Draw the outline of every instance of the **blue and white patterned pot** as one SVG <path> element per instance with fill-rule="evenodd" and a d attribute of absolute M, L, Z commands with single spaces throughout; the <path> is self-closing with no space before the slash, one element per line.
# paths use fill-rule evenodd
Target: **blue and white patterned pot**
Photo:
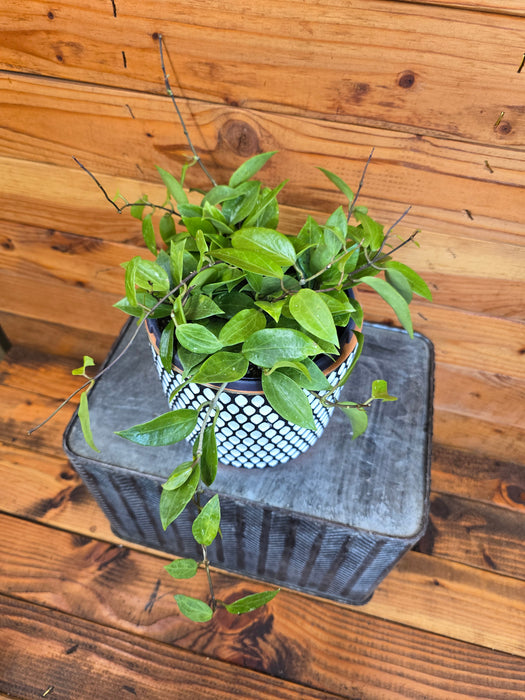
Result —
<path fill-rule="evenodd" d="M 334 409 L 325 407 L 314 397 L 306 392 L 311 405 L 317 430 L 313 431 L 297 426 L 283 419 L 269 404 L 263 392 L 260 380 L 242 379 L 228 384 L 219 397 L 220 412 L 216 425 L 216 434 L 218 454 L 221 463 L 246 468 L 261 468 L 278 465 L 297 457 L 313 445 L 322 434 Z M 352 331 L 354 326 L 352 321 L 343 331 L 341 342 L 341 356 L 334 362 L 325 355 L 315 360 L 325 374 L 330 384 L 334 387 L 347 370 L 357 351 L 356 339 Z M 165 393 L 169 397 L 182 382 L 180 369 L 174 364 L 171 371 L 167 372 L 162 365 L 158 352 L 160 329 L 156 319 L 147 319 L 147 327 L 155 364 Z M 190 383 L 176 394 L 170 404 L 170 409 L 194 408 L 215 396 L 217 386 Z M 339 388 L 332 396 L 337 400 L 343 388 Z M 187 438 L 191 443 L 200 426 Z"/>

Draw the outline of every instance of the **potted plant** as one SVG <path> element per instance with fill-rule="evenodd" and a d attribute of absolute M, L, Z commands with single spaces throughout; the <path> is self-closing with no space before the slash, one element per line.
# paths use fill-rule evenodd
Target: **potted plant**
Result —
<path fill-rule="evenodd" d="M 404 328 L 412 336 L 409 303 L 414 292 L 430 300 L 428 285 L 410 268 L 392 258 L 395 252 L 414 238 L 415 234 L 391 247 L 392 226 L 387 231 L 360 206 L 350 187 L 331 171 L 322 171 L 347 199 L 347 205 L 338 207 L 322 225 L 309 216 L 296 236 L 280 232 L 277 195 L 286 183 L 271 189 L 254 178 L 274 152 L 256 155 L 237 168 L 227 184 L 213 185 L 199 196 L 198 204 L 190 202 L 184 186 L 185 168 L 180 179 L 158 168 L 167 190 L 166 200 L 159 205 L 146 198 L 122 205 L 141 221 L 146 252 L 123 263 L 126 294 L 115 306 L 147 326 L 153 357 L 172 409 L 144 423 L 123 429 L 116 434 L 140 445 L 161 446 L 187 439 L 193 443 L 193 458 L 177 466 L 164 484 L 159 506 L 162 525 L 166 529 L 192 500 L 200 511 L 191 530 L 203 553 L 202 564 L 210 577 L 207 549 L 220 531 L 220 503 L 217 494 L 204 504 L 200 491 L 213 485 L 219 462 L 248 467 L 274 466 L 298 455 L 318 439 L 334 409 L 344 412 L 354 439 L 367 429 L 367 409 L 373 401 L 392 401 L 385 380 L 374 380 L 367 402 L 340 401 L 340 390 L 351 375 L 363 346 L 363 311 L 353 292 L 360 285 L 370 286 L 391 305 Z M 210 580 L 211 604 L 185 596 L 175 596 L 181 612 L 195 621 L 209 620 L 217 606 Z M 233 614 L 251 610 L 273 598 L 274 590 L 241 599 L 225 607 Z M 177 559 L 166 568 L 174 578 L 195 575 L 200 564 L 194 559 Z M 88 394 L 82 393 L 79 416 L 86 441 L 96 450 L 89 423 Z M 88 391 L 98 377 L 88 378 L 85 370 L 93 361 L 87 357 L 77 373 L 86 375 Z"/>
<path fill-rule="evenodd" d="M 209 621 L 218 605 L 235 614 L 252 610 L 269 601 L 277 591 L 253 594 L 228 605 L 214 599 L 207 549 L 220 532 L 220 503 L 217 494 L 203 503 L 202 489 L 213 485 L 219 461 L 241 467 L 271 467 L 285 462 L 309 448 L 321 434 L 335 408 L 345 413 L 354 440 L 367 429 L 367 409 L 373 401 L 394 401 L 384 380 L 373 381 L 368 401 L 339 400 L 341 389 L 351 375 L 363 347 L 363 311 L 353 291 L 361 284 L 372 288 L 393 308 L 402 326 L 413 335 L 409 306 L 413 293 L 432 299 L 426 283 L 410 268 L 392 258 L 396 251 L 414 239 L 416 232 L 393 247 L 390 234 L 406 213 L 386 231 L 358 201 L 368 161 L 356 194 L 337 174 L 321 169 L 346 200 L 321 224 L 309 216 L 294 236 L 279 231 L 278 195 L 287 182 L 268 188 L 255 177 L 275 152 L 261 153 L 245 161 L 231 176 L 227 184 L 217 184 L 203 165 L 188 137 L 195 159 L 183 168 L 179 178 L 158 167 L 167 191 L 165 202 L 152 203 L 145 194 L 140 200 L 117 205 L 91 173 L 81 164 L 118 211 L 129 208 L 132 216 L 140 220 L 147 252 L 121 264 L 125 271 L 125 295 L 115 306 L 138 321 L 134 336 L 146 324 L 155 363 L 171 409 L 142 424 L 124 428 L 116 435 L 141 445 L 161 446 L 187 439 L 193 443 L 193 458 L 178 465 L 163 485 L 159 514 L 165 530 L 192 500 L 199 509 L 191 530 L 203 553 L 202 562 L 210 584 L 211 604 L 185 596 L 175 596 L 181 613 L 196 621 Z M 97 379 L 119 360 L 119 356 L 92 378 L 85 373 L 94 361 L 86 355 L 83 366 L 73 373 L 84 376 L 78 416 L 86 442 L 96 451 L 89 418 L 88 393 Z M 184 184 L 187 169 L 198 162 L 210 179 L 211 187 L 191 202 Z M 200 563 L 193 559 L 178 559 L 165 567 L 175 579 L 195 576 Z M 168 94 L 173 98 L 162 61 Z"/>

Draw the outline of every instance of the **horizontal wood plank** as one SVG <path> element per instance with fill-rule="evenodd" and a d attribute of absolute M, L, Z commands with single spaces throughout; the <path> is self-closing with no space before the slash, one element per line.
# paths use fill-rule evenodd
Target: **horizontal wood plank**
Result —
<path fill-rule="evenodd" d="M 205 656 L 235 663 L 241 662 L 255 670 L 282 675 L 294 682 L 319 687 L 345 697 L 366 696 L 367 687 L 373 698 L 386 690 L 410 696 L 445 697 L 452 687 L 460 695 L 483 696 L 483 688 L 517 690 L 525 678 L 515 672 L 520 666 L 518 659 L 476 646 L 464 644 L 374 618 L 366 614 L 372 603 L 359 611 L 282 590 L 269 606 L 237 619 L 220 612 L 207 628 L 197 627 L 177 614 L 171 596 L 173 585 L 159 569 L 165 560 L 95 540 L 48 529 L 48 547 L 44 548 L 38 525 L 3 516 L 1 520 L 9 535 L 23 536 L 21 547 L 16 547 L 13 540 L 2 545 L 4 552 L 3 590 L 27 603 L 44 605 L 100 624 L 160 641 L 171 642 Z M 262 588 L 260 584 L 215 573 L 218 595 L 225 600 Z M 204 580 L 200 577 L 194 580 L 177 582 L 176 590 L 195 595 L 206 595 Z M 513 600 L 502 630 L 490 637 L 490 646 L 497 646 L 509 629 L 515 602 Z M 430 605 L 438 586 L 431 580 L 422 593 Z M 486 618 L 479 617 L 477 641 L 486 640 Z M 421 559 L 423 567 L 428 558 L 414 553 L 407 560 Z M 462 612 L 463 620 L 471 615 L 472 602 Z M 479 606 L 479 595 L 470 590 Z M 514 621 L 514 637 L 520 634 Z M 340 672 L 342 667 L 349 670 L 343 677 Z M 297 625 L 298 614 L 302 625 Z"/>
<path fill-rule="evenodd" d="M 489 504 L 496 504 L 525 513 L 525 470 L 522 464 L 515 464 L 503 461 L 501 455 L 493 459 L 468 451 L 456 450 L 446 446 L 434 443 L 432 453 L 432 483 L 435 490 L 442 493 L 455 494 Z"/>
<path fill-rule="evenodd" d="M 30 319 L 0 310 L 0 324 L 13 346 L 23 346 L 47 354 L 54 354 L 65 357 L 80 359 L 88 351 L 98 364 L 104 360 L 114 340 L 114 336 L 102 333 L 76 329 L 72 331 L 70 326 L 50 323 L 38 318 Z"/>
<path fill-rule="evenodd" d="M 430 510 L 430 520 L 425 534 L 416 547 L 418 551 L 448 559 L 482 569 L 493 570 L 516 578 L 525 579 L 525 513 L 492 506 L 487 506 L 478 502 L 444 494 L 433 493 L 431 497 Z"/>
<path fill-rule="evenodd" d="M 244 159 L 260 151 L 280 151 L 264 169 L 264 178 L 273 185 L 288 177 L 289 182 L 278 198 L 285 204 L 328 213 L 343 201 L 339 192 L 316 168 L 320 165 L 338 174 L 356 189 L 370 151 L 375 148 L 362 193 L 362 200 L 388 224 L 393 223 L 410 204 L 412 208 L 404 223 L 408 227 L 502 243 L 523 240 L 525 207 L 520 188 L 524 187 L 525 150 L 408 134 L 393 130 L 355 126 L 302 117 L 268 114 L 264 112 L 183 100 L 180 106 L 195 146 L 218 182 L 225 182 Z M 0 156 L 5 159 L 5 193 L 8 200 L 41 195 L 40 212 L 57 195 L 64 200 L 64 188 L 44 181 L 45 192 L 39 174 L 47 163 L 73 170 L 73 155 L 100 178 L 111 196 L 118 190 L 131 199 L 138 187 L 121 181 L 125 178 L 160 183 L 156 165 L 178 174 L 191 155 L 170 99 L 128 91 L 81 85 L 42 78 L 0 75 L 0 85 L 4 102 Z M 79 199 L 97 188 L 78 168 L 75 177 L 65 173 L 68 190 L 79 188 L 71 198 L 80 206 Z M 76 228 L 60 228 L 68 232 L 78 232 L 78 224 L 100 238 L 106 224 L 104 219 L 93 225 L 81 217 Z M 191 186 L 204 187 L 209 183 L 198 167 L 187 174 Z M 96 190 L 100 208 L 108 212 L 108 204 Z M 33 165 L 10 163 L 11 158 L 32 161 Z M 48 225 L 60 229 L 59 218 Z M 44 225 L 39 218 L 29 222 Z"/>
<path fill-rule="evenodd" d="M 525 10 L 520 0 L 428 0 L 404 0 L 407 2 L 415 2 L 419 4 L 435 4 L 444 7 L 446 6 L 456 8 L 470 9 L 488 12 L 511 14 L 519 16 L 525 16 Z"/>
<path fill-rule="evenodd" d="M 523 427 L 503 426 L 493 422 L 455 412 L 441 411 L 434 414 L 434 442 L 461 451 L 471 453 L 474 460 L 485 457 L 491 460 L 514 463 L 523 466 L 525 462 L 525 432 Z"/>
<path fill-rule="evenodd" d="M 278 0 L 266 0 L 263 7 L 245 0 L 234 7 L 219 6 L 212 0 L 204 0 L 197 5 L 188 0 L 178 3 L 175 15 L 169 0 L 128 1 L 119 14 L 118 4 L 89 2 L 73 8 L 64 0 L 55 3 L 52 10 L 41 0 L 32 0 L 19 9 L 10 3 L 2 8 L 0 23 L 9 30 L 0 50 L 0 68 L 136 90 L 164 93 L 156 36 L 162 33 L 171 62 L 168 66 L 176 94 L 223 104 L 232 104 L 269 111 L 318 115 L 334 120 L 382 125 L 386 123 L 419 133 L 434 133 L 480 142 L 522 146 L 525 117 L 520 109 L 522 84 L 517 70 L 523 51 L 524 32 L 520 17 L 431 5 L 375 0 L 355 0 L 350 13 L 344 0 L 305 0 L 290 0 L 285 6 Z M 495 127 L 498 115 L 503 111 L 506 117 Z"/>
<path fill-rule="evenodd" d="M 162 700 L 169 692 L 182 699 L 193 699 L 197 690 L 208 698 L 229 700 L 233 696 L 255 697 L 269 700 L 276 697 L 292 700 L 302 698 L 323 699 L 336 698 L 331 693 L 298 686 L 281 679 L 207 658 L 204 673 L 201 658 L 174 646 L 153 641 L 147 638 L 98 625 L 37 606 L 0 596 L 1 626 L 4 651 L 0 660 L 0 689 L 13 696 L 70 699 L 96 697 L 102 700 L 112 698 L 141 697 Z"/>
<path fill-rule="evenodd" d="M 410 305 L 415 329 L 427 337 L 434 343 L 437 361 L 478 371 L 515 376 L 521 379 L 525 378 L 524 347 L 524 323 L 451 309 L 415 299 Z M 360 287 L 360 300 L 365 310 L 365 319 L 374 322 L 399 325 L 392 310 L 380 297 Z"/>

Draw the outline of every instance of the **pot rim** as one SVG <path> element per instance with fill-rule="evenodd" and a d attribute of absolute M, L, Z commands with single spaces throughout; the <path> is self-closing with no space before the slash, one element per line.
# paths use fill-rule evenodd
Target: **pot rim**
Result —
<path fill-rule="evenodd" d="M 355 328 L 355 323 L 351 318 L 349 323 L 342 329 L 340 334 L 342 343 L 339 356 L 334 360 L 325 354 L 320 355 L 314 362 L 317 364 L 326 376 L 333 372 L 346 360 L 357 344 L 357 339 L 353 331 L 360 330 Z M 226 384 L 224 391 L 235 394 L 263 395 L 262 384 L 260 379 L 243 378 Z M 159 355 L 159 347 L 160 333 L 158 325 L 158 319 L 147 318 L 145 324 L 148 338 L 157 355 Z M 172 371 L 182 375 L 183 371 L 172 361 Z M 219 384 L 209 382 L 201 385 L 213 388 L 218 388 Z M 175 353 L 174 360 L 178 356 Z"/>

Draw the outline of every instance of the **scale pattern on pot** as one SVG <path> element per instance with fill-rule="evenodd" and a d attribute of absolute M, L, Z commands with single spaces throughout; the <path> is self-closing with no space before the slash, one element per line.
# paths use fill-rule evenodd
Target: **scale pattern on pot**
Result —
<path fill-rule="evenodd" d="M 305 391 L 311 405 L 317 430 L 315 432 L 295 425 L 285 420 L 271 407 L 263 393 L 257 394 L 246 394 L 230 392 L 226 389 L 219 397 L 220 412 L 216 425 L 216 435 L 219 460 L 224 464 L 248 468 L 261 468 L 278 465 L 297 457 L 313 445 L 322 434 L 333 412 L 333 408 L 326 408 L 313 396 Z M 212 399 L 216 392 L 211 388 L 196 384 L 190 383 L 176 394 L 170 404 L 172 410 L 195 407 L 201 403 Z M 169 397 L 182 382 L 181 375 L 175 371 L 167 372 L 163 367 L 158 354 L 152 346 L 153 358 L 165 393 Z M 357 345 L 347 358 L 326 377 L 333 387 L 344 374 L 352 361 L 357 349 Z M 200 422 L 196 429 L 187 439 L 191 442 L 200 428 Z M 338 399 L 342 386 L 333 394 L 334 400 Z"/>

